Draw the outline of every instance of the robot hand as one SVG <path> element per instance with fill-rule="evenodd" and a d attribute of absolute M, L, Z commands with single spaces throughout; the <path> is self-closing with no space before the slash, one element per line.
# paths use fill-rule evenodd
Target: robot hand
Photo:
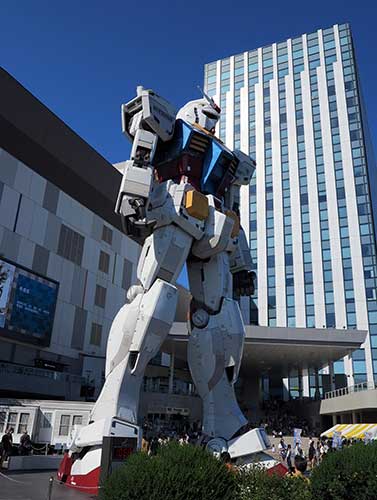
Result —
<path fill-rule="evenodd" d="M 135 217 L 137 220 L 141 220 L 145 218 L 146 216 L 146 199 L 144 198 L 130 198 L 128 201 L 129 204 L 135 212 Z"/>
<path fill-rule="evenodd" d="M 233 289 L 235 297 L 245 296 L 249 296 L 253 295 L 255 291 L 255 287 L 254 282 L 256 278 L 256 274 L 252 271 L 242 270 L 234 273 L 233 276 Z"/>

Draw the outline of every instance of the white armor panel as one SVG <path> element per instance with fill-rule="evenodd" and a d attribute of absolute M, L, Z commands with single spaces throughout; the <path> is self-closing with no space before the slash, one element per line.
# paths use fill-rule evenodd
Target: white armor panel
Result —
<path fill-rule="evenodd" d="M 233 152 L 239 161 L 235 175 L 236 179 L 234 184 L 241 185 L 248 185 L 254 173 L 256 165 L 255 161 L 251 159 L 248 155 L 239 150 L 236 150 Z"/>
<path fill-rule="evenodd" d="M 234 220 L 218 210 L 216 210 L 213 196 L 209 195 L 207 197 L 209 201 L 209 214 L 205 224 L 204 234 L 202 238 L 193 244 L 192 251 L 193 254 L 201 259 L 206 259 L 216 254 L 225 251 L 231 239 L 232 241 L 231 235 L 234 224 Z"/>
<path fill-rule="evenodd" d="M 147 214 L 148 220 L 155 220 L 157 228 L 173 223 L 197 240 L 201 239 L 204 233 L 205 222 L 189 215 L 185 207 L 185 193 L 193 189 L 191 185 L 186 182 L 177 184 L 170 180 L 155 186 L 150 198 L 150 209 Z"/>
<path fill-rule="evenodd" d="M 232 277 L 229 270 L 229 256 L 224 252 L 214 256 L 207 262 L 201 260 L 188 262 L 187 267 L 190 289 L 194 299 L 201 304 L 202 304 L 211 311 L 216 312 L 220 309 L 221 302 L 224 297 L 232 298 Z"/>
<path fill-rule="evenodd" d="M 140 388 L 145 369 L 148 363 L 157 353 L 168 333 L 174 319 L 177 302 L 177 289 L 172 285 L 161 280 L 157 279 L 151 288 L 143 294 L 138 294 L 134 300 L 139 302 L 133 307 L 133 302 L 124 306 L 118 314 L 110 332 L 109 341 L 108 355 L 112 357 L 108 365 L 108 370 L 104 386 L 92 411 L 91 420 L 97 420 L 108 417 L 110 415 L 121 417 L 130 422 L 137 423 L 137 416 Z"/>
<path fill-rule="evenodd" d="M 157 277 L 174 284 L 185 262 L 191 246 L 192 237 L 174 225 L 169 225 L 156 229 L 146 240 L 142 250 L 137 269 L 137 275 L 138 279 L 144 288 L 148 289 L 151 285 L 156 277 Z"/>
<path fill-rule="evenodd" d="M 242 227 L 238 236 L 238 243 L 234 251 L 230 256 L 230 267 L 232 272 L 244 270 L 252 270 L 252 260 L 244 231 Z"/>
<path fill-rule="evenodd" d="M 141 127 L 142 128 L 144 123 L 160 137 L 164 141 L 170 140 L 173 135 L 176 116 L 176 112 L 171 104 L 153 91 L 149 89 L 145 89 L 141 86 L 137 86 L 137 96 L 126 104 L 123 104 L 121 109 L 122 123 L 122 132 L 132 141 L 136 130 Z"/>

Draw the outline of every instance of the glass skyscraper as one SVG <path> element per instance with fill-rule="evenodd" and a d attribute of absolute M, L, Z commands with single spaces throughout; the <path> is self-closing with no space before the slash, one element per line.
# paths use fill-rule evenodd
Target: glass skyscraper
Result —
<path fill-rule="evenodd" d="M 359 83 L 351 32 L 348 24 L 342 24 L 216 61 L 205 66 L 205 89 L 222 108 L 222 117 L 218 127 L 218 134 L 228 147 L 249 153 L 257 162 L 256 173 L 249 186 L 243 187 L 241 193 L 241 220 L 248 235 L 253 261 L 258 277 L 257 298 L 253 301 L 242 304 L 246 320 L 260 325 L 317 328 L 329 327 L 368 330 L 369 334 L 363 348 L 335 363 L 334 372 L 348 375 L 348 384 L 377 380 L 377 311 L 376 288 L 377 271 L 375 225 L 377 218 L 377 175 Z"/>

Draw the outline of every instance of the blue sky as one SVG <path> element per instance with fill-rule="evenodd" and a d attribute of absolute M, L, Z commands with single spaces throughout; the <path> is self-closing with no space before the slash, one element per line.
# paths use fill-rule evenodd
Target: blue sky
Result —
<path fill-rule="evenodd" d="M 311 2 L 274 0 L 268 2 L 250 1 L 154 1 L 82 0 L 78 1 L 2 0 L 0 10 L 1 21 L 0 42 L 1 65 L 9 72 L 106 158 L 113 163 L 127 158 L 129 147 L 120 130 L 120 104 L 133 97 L 137 84 L 152 88 L 172 102 L 177 108 L 198 95 L 195 85 L 202 84 L 204 63 L 337 23 L 350 22 L 353 30 L 361 78 L 373 138 L 376 145 L 377 128 L 376 63 L 377 35 L 376 31 L 377 1 L 317 0 Z"/>

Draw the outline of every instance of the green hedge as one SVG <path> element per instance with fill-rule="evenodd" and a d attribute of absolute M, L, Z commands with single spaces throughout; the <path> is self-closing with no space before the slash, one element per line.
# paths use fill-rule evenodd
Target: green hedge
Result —
<path fill-rule="evenodd" d="M 160 448 L 156 456 L 151 457 L 139 452 L 129 457 L 124 465 L 112 474 L 101 491 L 101 500 L 293 500 L 377 500 L 377 443 L 368 445 L 359 444 L 328 454 L 320 465 L 315 468 L 309 481 L 298 477 L 286 476 L 282 478 L 276 475 L 269 476 L 262 468 L 255 467 L 247 471 L 234 472 L 229 470 L 217 459 L 201 448 L 188 445 L 181 446 L 175 443 Z"/>
<path fill-rule="evenodd" d="M 236 500 L 238 487 L 237 475 L 228 471 L 224 464 L 202 448 L 189 445 L 179 445 L 174 442 L 159 449 L 157 455 L 152 457 L 140 452 L 134 454 L 128 458 L 124 465 L 115 471 L 106 482 L 101 492 L 101 499 L 107 500 Z"/>
<path fill-rule="evenodd" d="M 261 467 L 254 467 L 239 474 L 239 485 L 240 489 L 239 496 L 239 500 L 311 500 L 311 492 L 310 483 L 305 479 L 298 477 L 287 475 L 283 477 L 274 474 L 269 476 Z"/>
<path fill-rule="evenodd" d="M 312 474 L 311 479 L 313 494 L 313 499 L 330 500 L 377 500 L 377 443 L 365 445 L 363 443 L 359 443 L 346 448 L 340 451 L 329 453 L 322 462 L 319 467 L 315 468 Z"/>

